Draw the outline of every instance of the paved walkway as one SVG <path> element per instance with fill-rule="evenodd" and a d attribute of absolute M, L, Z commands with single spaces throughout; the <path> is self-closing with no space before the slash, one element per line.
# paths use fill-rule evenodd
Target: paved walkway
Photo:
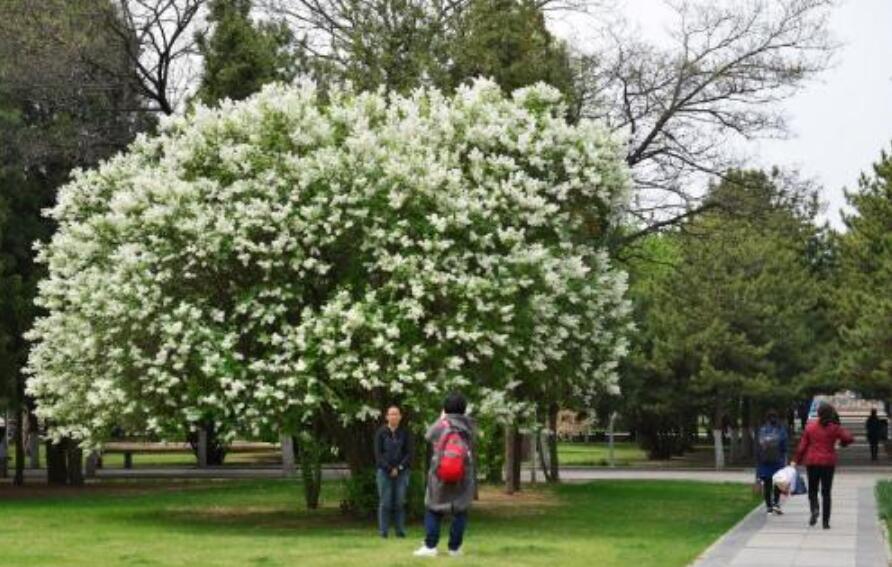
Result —
<path fill-rule="evenodd" d="M 809 509 L 807 496 L 796 496 L 783 502 L 784 516 L 767 516 L 762 505 L 755 510 L 703 555 L 692 567 L 887 567 L 891 565 L 878 517 L 874 489 L 878 475 L 841 472 L 834 481 L 831 530 L 825 532 L 819 524 L 811 529 L 808 525 Z"/>

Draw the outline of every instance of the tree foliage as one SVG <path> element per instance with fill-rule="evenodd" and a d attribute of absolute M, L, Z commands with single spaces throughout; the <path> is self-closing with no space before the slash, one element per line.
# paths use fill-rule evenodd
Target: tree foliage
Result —
<path fill-rule="evenodd" d="M 336 91 L 322 104 L 314 87 L 269 87 L 244 103 L 230 103 L 166 121 L 159 137 L 140 139 L 129 152 L 79 176 L 63 189 L 51 215 L 61 228 L 40 255 L 50 270 L 37 302 L 49 312 L 33 328 L 29 390 L 39 400 L 38 413 L 54 423 L 53 434 L 100 441 L 115 424 L 165 435 L 208 417 L 254 430 L 266 423 L 277 429 L 319 418 L 330 431 L 377 419 L 386 399 L 402 399 L 409 407 L 434 407 L 442 392 L 461 387 L 474 397 L 479 412 L 493 415 L 521 413 L 540 383 L 573 361 L 571 376 L 580 395 L 614 381 L 616 361 L 624 352 L 624 277 L 588 239 L 585 211 L 595 206 L 615 209 L 625 195 L 626 174 L 613 140 L 591 122 L 568 126 L 558 91 L 544 86 L 530 87 L 506 99 L 494 83 L 480 82 L 448 98 L 431 89 L 406 98 Z"/>
<path fill-rule="evenodd" d="M 854 212 L 844 215 L 846 230 L 839 238 L 837 256 L 839 280 L 835 296 L 837 320 L 840 330 L 839 370 L 852 387 L 866 395 L 887 398 L 892 396 L 892 358 L 890 354 L 892 342 L 892 236 L 892 157 L 884 151 L 871 174 L 862 175 L 857 191 L 847 193 L 847 199 Z"/>
<path fill-rule="evenodd" d="M 691 221 L 685 231 L 657 238 L 651 246 L 663 261 L 658 268 L 639 269 L 631 295 L 637 302 L 641 332 L 624 386 L 630 409 L 655 453 L 665 457 L 677 448 L 673 443 L 692 430 L 691 416 L 709 415 L 714 427 L 720 427 L 724 418 L 739 416 L 741 399 L 782 408 L 794 398 L 802 382 L 815 373 L 820 361 L 820 321 L 816 315 L 824 288 L 813 267 L 809 251 L 817 232 L 812 222 L 816 211 L 814 196 L 786 192 L 763 172 L 730 171 L 724 182 L 712 188 L 706 202 L 720 201 L 716 208 Z M 661 445 L 661 435 L 673 442 Z"/>
<path fill-rule="evenodd" d="M 456 37 L 450 45 L 451 67 L 449 71 L 452 88 L 473 77 L 490 77 L 507 92 L 539 82 L 550 84 L 562 92 L 571 107 L 574 97 L 574 84 L 567 47 L 555 38 L 546 27 L 545 15 L 537 3 L 531 0 L 472 0 L 457 19 Z"/>
<path fill-rule="evenodd" d="M 203 74 L 197 94 L 198 99 L 209 105 L 225 98 L 241 100 L 260 90 L 264 84 L 276 81 L 290 82 L 295 76 L 295 58 L 289 49 L 292 39 L 290 31 L 282 23 L 268 22 L 255 22 L 251 17 L 253 2 L 249 0 L 212 0 L 209 5 L 209 20 L 212 30 L 198 34 L 197 47 L 203 61 Z"/>

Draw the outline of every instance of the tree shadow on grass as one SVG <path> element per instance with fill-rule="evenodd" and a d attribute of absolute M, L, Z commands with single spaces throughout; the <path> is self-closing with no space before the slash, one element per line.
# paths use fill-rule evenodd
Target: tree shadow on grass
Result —
<path fill-rule="evenodd" d="M 242 533 L 253 530 L 272 536 L 293 537 L 297 534 L 335 536 L 364 534 L 374 531 L 377 526 L 373 517 L 363 519 L 344 514 L 336 504 L 329 504 L 313 511 L 286 505 L 238 503 L 215 504 L 204 501 L 144 510 L 130 510 L 125 514 L 115 514 L 115 522 L 149 525 L 166 529 L 196 533 Z M 562 506 L 562 502 L 545 490 L 529 491 L 509 497 L 492 488 L 481 490 L 482 500 L 476 503 L 472 512 L 475 524 L 485 524 L 488 529 L 508 529 L 519 522 L 536 523 L 547 520 L 548 515 Z"/>

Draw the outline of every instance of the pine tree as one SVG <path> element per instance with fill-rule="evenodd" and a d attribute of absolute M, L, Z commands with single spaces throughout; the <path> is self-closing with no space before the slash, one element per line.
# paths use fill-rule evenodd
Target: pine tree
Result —
<path fill-rule="evenodd" d="M 225 98 L 241 100 L 258 91 L 266 83 L 277 81 L 290 81 L 295 75 L 296 59 L 289 50 L 292 40 L 292 36 L 285 24 L 273 22 L 255 22 L 251 17 L 253 2 L 249 0 L 213 0 L 210 4 L 209 20 L 212 31 L 197 35 L 198 47 L 204 62 L 204 71 L 196 98 L 209 105 Z"/>
<path fill-rule="evenodd" d="M 848 202 L 854 212 L 843 217 L 847 231 L 839 238 L 838 258 L 839 282 L 836 295 L 837 316 L 840 327 L 839 371 L 851 386 L 865 395 L 886 398 L 892 397 L 892 155 L 883 152 L 871 175 L 861 175 L 858 191 L 846 194 Z"/>
<path fill-rule="evenodd" d="M 542 10 L 533 0 L 473 0 L 462 17 L 451 52 L 453 63 L 450 73 L 454 86 L 468 79 L 480 76 L 492 78 L 507 92 L 541 81 L 556 87 L 569 99 L 574 99 L 574 82 L 567 47 L 548 31 Z"/>
<path fill-rule="evenodd" d="M 817 229 L 811 224 L 816 210 L 813 198 L 787 194 L 779 189 L 772 178 L 761 172 L 731 172 L 722 183 L 711 189 L 708 199 L 716 208 L 686 225 L 685 231 L 663 237 L 674 252 L 673 269 L 644 275 L 633 285 L 633 295 L 647 299 L 639 313 L 640 338 L 623 388 L 629 405 L 641 425 L 652 454 L 665 457 L 676 451 L 692 427 L 686 416 L 701 415 L 709 417 L 714 432 L 719 432 L 727 421 L 751 426 L 755 407 L 784 408 L 795 397 L 800 386 L 817 368 L 820 345 L 813 313 L 819 308 L 822 285 L 811 265 L 808 251 Z M 717 467 L 724 465 L 720 432 L 715 434 Z"/>

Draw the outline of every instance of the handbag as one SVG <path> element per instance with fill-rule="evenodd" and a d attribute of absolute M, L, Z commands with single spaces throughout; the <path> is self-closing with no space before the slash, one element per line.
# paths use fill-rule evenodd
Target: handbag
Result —
<path fill-rule="evenodd" d="M 799 495 L 807 493 L 807 487 L 806 482 L 802 474 L 797 471 L 796 476 L 796 480 L 790 495 Z"/>

